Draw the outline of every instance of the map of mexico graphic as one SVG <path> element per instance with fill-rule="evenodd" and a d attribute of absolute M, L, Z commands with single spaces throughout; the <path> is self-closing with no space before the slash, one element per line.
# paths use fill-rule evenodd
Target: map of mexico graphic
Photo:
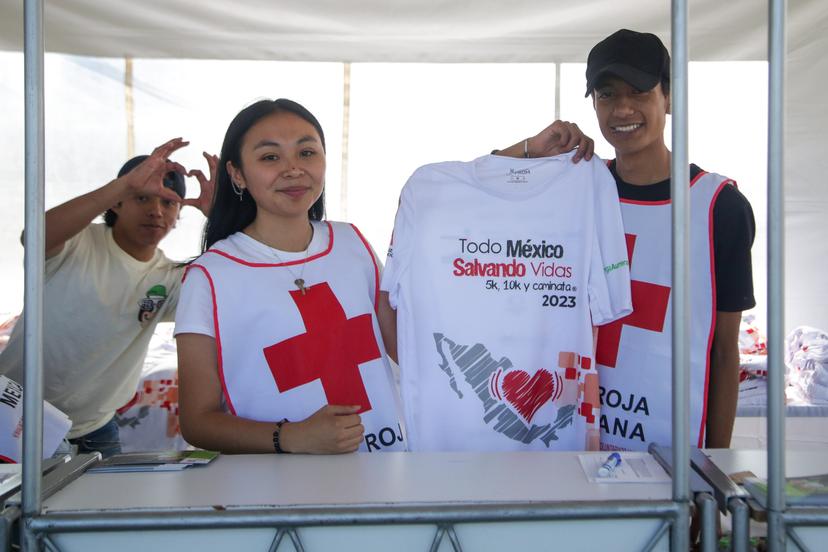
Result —
<path fill-rule="evenodd" d="M 590 359 L 571 353 L 560 353 L 558 359 L 560 370 L 539 369 L 530 377 L 528 372 L 514 367 L 508 358 L 494 359 L 485 346 L 478 344 L 471 346 L 457 344 L 439 333 L 434 333 L 435 344 L 441 359 L 440 368 L 449 378 L 449 384 L 460 400 L 464 395 L 457 383 L 458 373 L 473 390 L 483 407 L 483 421 L 497 432 L 517 441 L 528 443 L 538 439 L 548 446 L 559 438 L 557 433 L 573 423 L 573 416 L 581 413 L 590 423 L 594 423 L 593 408 L 597 409 L 597 374 L 587 374 L 579 384 L 579 370 L 570 363 L 576 362 L 587 369 L 591 364 Z M 557 409 L 554 420 L 534 420 L 536 412 L 549 401 L 553 402 L 564 399 Z"/>

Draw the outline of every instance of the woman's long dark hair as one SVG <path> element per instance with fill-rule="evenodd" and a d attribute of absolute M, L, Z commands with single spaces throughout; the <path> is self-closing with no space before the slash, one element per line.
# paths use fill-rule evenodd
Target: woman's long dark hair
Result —
<path fill-rule="evenodd" d="M 320 124 L 313 114 L 300 104 L 287 99 L 260 100 L 247 107 L 237 114 L 229 126 L 222 146 L 212 207 L 204 229 L 202 244 L 202 252 L 208 250 L 214 243 L 242 230 L 252 223 L 256 216 L 257 208 L 253 199 L 247 190 L 243 190 L 242 200 L 234 193 L 226 166 L 229 160 L 234 166 L 243 170 L 241 159 L 241 145 L 244 137 L 251 127 L 263 118 L 273 114 L 287 112 L 294 114 L 311 124 L 318 132 L 324 152 L 325 148 L 325 137 Z M 324 189 L 319 198 L 309 209 L 308 215 L 311 220 L 322 220 L 324 213 Z"/>

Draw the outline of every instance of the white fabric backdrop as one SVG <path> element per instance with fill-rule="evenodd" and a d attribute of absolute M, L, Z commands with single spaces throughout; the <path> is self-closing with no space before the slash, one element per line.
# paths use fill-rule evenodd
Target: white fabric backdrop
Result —
<path fill-rule="evenodd" d="M 281 1 L 241 0 L 232 3 L 179 0 L 110 1 L 76 0 L 69 2 L 46 2 L 46 46 L 49 51 L 101 56 L 348 61 L 520 62 L 583 62 L 591 45 L 620 26 L 656 32 L 669 43 L 669 1 L 610 0 L 575 2 L 559 0 L 466 1 L 426 0 Z M 828 187 L 823 184 L 828 167 L 825 130 L 828 126 L 828 59 L 823 53 L 828 50 L 828 3 L 823 0 L 789 0 L 786 153 L 786 327 L 805 323 L 828 329 L 828 307 L 824 286 L 828 249 L 823 219 L 828 211 Z M 764 60 L 767 38 L 767 4 L 756 0 L 690 0 L 690 53 L 697 60 Z M 122 124 L 123 117 L 109 111 L 122 109 L 123 101 L 108 102 L 119 94 L 106 85 L 90 105 L 67 105 L 68 116 L 81 125 Z M 22 1 L 0 0 L 0 49 L 20 51 L 22 44 Z M 47 143 L 47 153 L 68 147 L 99 157 L 109 146 L 103 143 L 97 151 L 87 151 L 89 143 Z M 756 123 L 747 131 L 762 135 L 767 113 L 756 113 Z M 0 175 L 22 166 L 22 154 L 0 169 Z M 747 85 L 740 93 L 750 97 L 767 92 Z M 758 291 L 762 290 L 764 268 L 757 265 Z M 759 232 L 754 252 L 764 247 L 764 233 Z M 742 134 L 746 129 L 735 132 L 723 124 L 720 133 Z M 764 163 L 766 152 L 756 151 L 757 164 Z M 0 227 L 3 233 L 18 233 L 16 228 Z M 47 117 L 58 110 L 47 106 Z M 82 153 L 71 162 L 83 163 Z M 10 208 L 21 209 L 12 199 Z M 9 86 L 3 77 L 0 86 Z"/>

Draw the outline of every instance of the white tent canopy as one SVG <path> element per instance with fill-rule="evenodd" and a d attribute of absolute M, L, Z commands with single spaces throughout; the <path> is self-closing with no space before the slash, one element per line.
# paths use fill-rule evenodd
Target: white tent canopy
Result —
<path fill-rule="evenodd" d="M 326 0 L 310 2 L 300 0 L 213 2 L 193 0 L 144 0 L 140 2 L 76 0 L 45 3 L 46 51 L 105 57 L 166 57 L 202 59 L 271 59 L 300 61 L 491 62 L 582 62 L 593 44 L 620 26 L 650 30 L 669 40 L 671 2 L 646 0 L 594 0 L 583 2 L 552 0 L 471 0 L 461 1 L 431 0 Z M 766 60 L 767 4 L 757 0 L 691 0 L 689 36 L 693 60 Z M 788 20 L 791 51 L 796 51 L 810 44 L 826 23 L 824 0 L 791 0 Z M 22 48 L 22 2 L 6 0 L 0 14 L 0 49 Z"/>
<path fill-rule="evenodd" d="M 183 0 L 108 1 L 74 0 L 45 3 L 46 51 L 104 57 L 302 60 L 365 62 L 584 62 L 591 45 L 620 27 L 657 32 L 669 46 L 670 2 L 641 0 L 595 0 L 580 2 L 553 0 L 470 1 L 422 0 L 281 1 L 241 0 L 230 2 Z M 828 312 L 823 290 L 828 249 L 822 220 L 828 208 L 828 188 L 821 183 L 828 171 L 825 130 L 828 124 L 828 62 L 828 3 L 824 0 L 788 0 L 788 30 L 786 158 L 786 328 L 805 323 L 828 329 Z M 689 49 L 692 60 L 766 60 L 768 5 L 758 0 L 690 0 Z M 22 1 L 2 0 L 0 7 L 0 49 L 21 51 L 23 42 Z M 764 133 L 759 124 L 752 132 Z M 745 95 L 756 93 L 746 87 Z"/>

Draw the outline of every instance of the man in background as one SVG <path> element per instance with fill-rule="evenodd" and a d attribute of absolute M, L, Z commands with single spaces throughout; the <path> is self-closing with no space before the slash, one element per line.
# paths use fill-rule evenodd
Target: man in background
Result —
<path fill-rule="evenodd" d="M 182 204 L 196 206 L 206 213 L 212 196 L 212 179 L 208 181 L 200 171 L 192 171 L 202 185 L 199 199 L 185 200 L 184 168 L 168 160 L 171 154 L 188 143 L 176 138 L 157 148 L 150 156 L 140 156 L 130 160 L 121 168 L 116 179 L 97 189 L 51 209 L 45 214 L 46 246 L 43 327 L 44 398 L 69 416 L 73 424 L 68 436 L 80 453 L 98 451 L 107 456 L 121 452 L 118 427 L 113 418 L 116 411 L 134 395 L 151 336 L 158 321 L 173 321 L 182 271 L 157 246 L 175 225 Z M 14 329 L 7 346 L 0 356 L 0 374 L 24 383 L 22 318 Z M 205 154 L 213 174 L 216 162 L 215 157 Z M 93 219 L 103 212 L 104 224 L 93 224 Z"/>

